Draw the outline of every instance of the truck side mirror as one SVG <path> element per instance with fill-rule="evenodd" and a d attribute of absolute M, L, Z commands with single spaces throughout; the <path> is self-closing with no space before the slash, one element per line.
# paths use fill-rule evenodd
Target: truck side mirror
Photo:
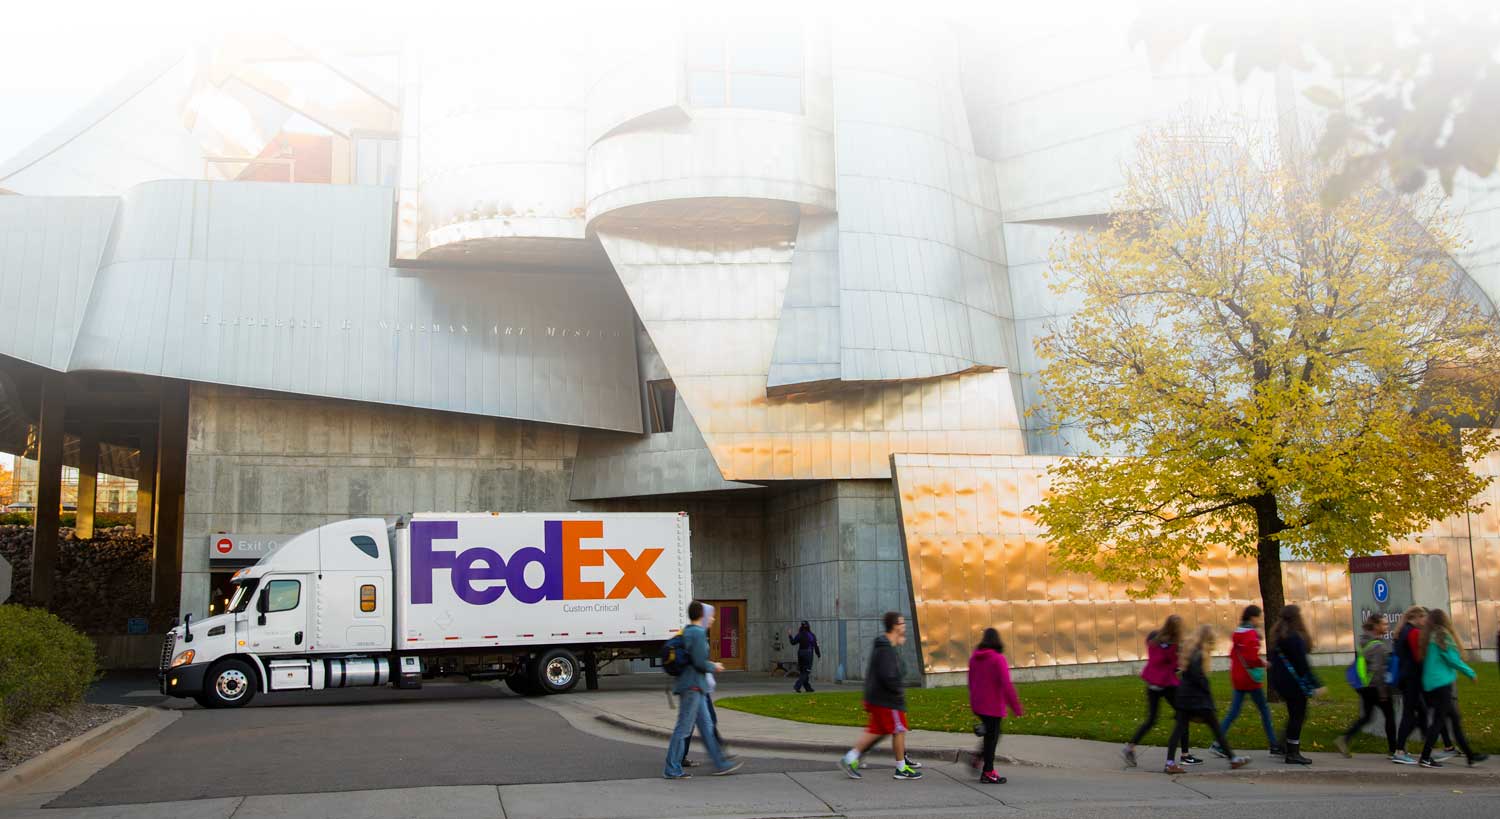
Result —
<path fill-rule="evenodd" d="M 258 625 L 266 625 L 266 614 L 269 609 L 269 589 L 265 588 L 260 590 L 257 599 L 256 608 L 259 615 L 258 620 Z"/>

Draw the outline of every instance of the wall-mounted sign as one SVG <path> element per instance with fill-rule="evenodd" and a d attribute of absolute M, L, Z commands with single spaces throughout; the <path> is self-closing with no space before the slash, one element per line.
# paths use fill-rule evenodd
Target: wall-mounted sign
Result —
<path fill-rule="evenodd" d="M 127 634 L 135 635 L 148 633 L 149 624 L 147 618 L 141 617 L 132 617 L 127 619 Z"/>
<path fill-rule="evenodd" d="M 1354 633 L 1358 634 L 1362 629 L 1364 619 L 1372 614 L 1380 614 L 1385 618 L 1393 633 L 1398 629 L 1404 610 L 1413 605 L 1449 608 L 1446 560 L 1444 556 L 1428 554 L 1396 554 L 1350 558 L 1349 573 Z"/>
<path fill-rule="evenodd" d="M 256 561 L 273 552 L 292 536 L 286 535 L 217 533 L 208 536 L 209 556 L 211 561 Z"/>

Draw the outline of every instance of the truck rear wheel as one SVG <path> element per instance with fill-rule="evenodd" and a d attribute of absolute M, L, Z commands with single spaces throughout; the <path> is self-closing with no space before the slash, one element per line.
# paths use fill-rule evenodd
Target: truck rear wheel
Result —
<path fill-rule="evenodd" d="M 555 648 L 544 651 L 533 665 L 536 684 L 543 694 L 561 694 L 570 691 L 577 685 L 582 669 L 581 663 L 571 651 L 561 648 Z"/>
<path fill-rule="evenodd" d="M 256 685 L 256 675 L 254 669 L 244 661 L 231 658 L 216 664 L 205 678 L 205 689 L 203 693 L 203 704 L 209 708 L 237 708 L 248 704 L 254 697 Z"/>

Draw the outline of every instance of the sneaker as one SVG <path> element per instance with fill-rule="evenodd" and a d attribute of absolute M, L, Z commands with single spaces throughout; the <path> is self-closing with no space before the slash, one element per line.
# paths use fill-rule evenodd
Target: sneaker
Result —
<path fill-rule="evenodd" d="M 1280 757 L 1284 756 L 1285 752 L 1282 746 L 1278 745 L 1271 745 L 1268 750 L 1269 756 L 1276 757 Z"/>
<path fill-rule="evenodd" d="M 1252 762 L 1248 757 L 1242 756 L 1236 756 L 1231 759 L 1230 762 L 1231 769 L 1238 769 L 1248 765 Z"/>
<path fill-rule="evenodd" d="M 1485 753 L 1477 753 L 1477 752 L 1468 756 L 1467 763 L 1471 767 L 1489 758 L 1489 754 Z"/>
<path fill-rule="evenodd" d="M 912 760 L 908 755 L 903 761 L 906 766 L 911 768 L 918 769 L 922 768 L 923 766 L 921 762 Z"/>
<path fill-rule="evenodd" d="M 1005 784 L 1008 780 L 1004 777 L 1000 776 L 994 771 L 990 771 L 982 774 L 979 781 L 984 784 Z"/>
<path fill-rule="evenodd" d="M 715 770 L 711 775 L 720 776 L 729 775 L 740 769 L 744 765 L 743 761 L 738 760 L 734 760 L 729 762 L 725 767 Z"/>
<path fill-rule="evenodd" d="M 669 780 L 682 780 L 692 778 L 692 774 L 685 772 L 675 776 L 664 774 L 663 778 Z"/>
<path fill-rule="evenodd" d="M 913 768 L 904 765 L 901 767 L 897 768 L 893 774 L 893 779 L 900 780 L 917 780 L 923 778 L 923 774 L 919 771 Z"/>
<path fill-rule="evenodd" d="M 1341 735 L 1335 738 L 1334 743 L 1340 754 L 1345 758 L 1352 758 L 1352 754 L 1349 750 L 1349 742 L 1347 737 Z"/>
<path fill-rule="evenodd" d="M 1441 768 L 1445 766 L 1441 762 L 1431 758 L 1423 758 L 1418 761 L 1421 768 Z"/>
<path fill-rule="evenodd" d="M 1163 772 L 1166 774 L 1173 775 L 1184 774 L 1186 773 L 1186 769 L 1175 761 L 1169 761 L 1165 766 Z"/>
<path fill-rule="evenodd" d="M 859 772 L 860 762 L 858 758 L 851 760 L 845 758 L 841 758 L 838 764 L 839 769 L 852 779 L 862 779 L 862 774 Z"/>
<path fill-rule="evenodd" d="M 1121 752 L 1122 757 L 1127 768 L 1133 768 L 1137 767 L 1137 761 L 1134 748 L 1130 746 L 1126 746 Z"/>
<path fill-rule="evenodd" d="M 1434 760 L 1441 761 L 1453 758 L 1459 755 L 1457 749 L 1449 747 L 1436 752 L 1432 755 Z"/>
<path fill-rule="evenodd" d="M 1209 751 L 1217 757 L 1226 759 L 1230 758 L 1229 754 L 1224 751 L 1216 742 L 1210 746 Z"/>
<path fill-rule="evenodd" d="M 1393 763 L 1407 765 L 1416 765 L 1418 760 L 1405 751 L 1398 751 L 1390 755 L 1390 759 Z"/>
<path fill-rule="evenodd" d="M 1190 754 L 1183 754 L 1180 760 L 1181 764 L 1186 765 L 1199 765 L 1205 761 Z"/>

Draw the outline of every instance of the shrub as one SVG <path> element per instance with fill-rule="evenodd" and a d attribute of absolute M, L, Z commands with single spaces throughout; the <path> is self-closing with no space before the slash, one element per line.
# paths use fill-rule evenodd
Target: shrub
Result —
<path fill-rule="evenodd" d="M 0 606 L 0 742 L 4 739 L 5 729 L 38 712 L 63 709 L 79 703 L 96 675 L 95 649 L 92 642 L 51 613 L 38 609 L 9 604 Z"/>
<path fill-rule="evenodd" d="M 132 512 L 95 512 L 95 529 L 100 530 L 123 526 L 135 526 L 136 514 Z M 0 514 L 0 525 L 10 525 L 31 526 L 33 522 L 33 512 L 9 512 Z M 76 527 L 76 512 L 62 512 L 59 517 L 59 526 L 66 528 Z"/>

